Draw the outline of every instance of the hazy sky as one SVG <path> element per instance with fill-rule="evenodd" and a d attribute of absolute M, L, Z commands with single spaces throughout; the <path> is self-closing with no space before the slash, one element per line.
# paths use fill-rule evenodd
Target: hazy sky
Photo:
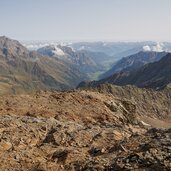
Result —
<path fill-rule="evenodd" d="M 20 40 L 73 40 L 77 41 L 81 40 L 90 41 L 96 40 L 119 41 L 137 41 L 148 40 L 167 41 L 171 41 L 171 0 L 0 0 L 0 35 L 5 35 L 12 38 Z"/>

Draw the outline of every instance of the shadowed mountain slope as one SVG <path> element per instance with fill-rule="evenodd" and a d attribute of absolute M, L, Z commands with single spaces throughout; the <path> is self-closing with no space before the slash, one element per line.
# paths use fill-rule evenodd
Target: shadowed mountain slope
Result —
<path fill-rule="evenodd" d="M 80 83 L 78 87 L 87 87 L 91 86 L 95 87 L 96 86 L 104 83 L 108 83 L 118 85 L 122 85 L 120 86 L 127 85 L 134 85 L 138 87 L 150 88 L 157 89 L 161 89 L 167 86 L 171 81 L 171 53 L 169 53 L 160 60 L 156 62 L 148 64 L 144 66 L 139 69 L 132 71 L 128 71 L 116 73 L 109 77 L 98 81 L 86 82 L 84 82 Z"/>
<path fill-rule="evenodd" d="M 100 76 L 101 79 L 104 78 L 108 77 L 116 73 L 123 71 L 132 71 L 141 67 L 149 63 L 151 63 L 159 60 L 168 53 L 164 52 L 160 52 L 148 51 L 140 51 L 139 53 L 126 57 L 123 58 L 114 64 L 112 68 Z"/>

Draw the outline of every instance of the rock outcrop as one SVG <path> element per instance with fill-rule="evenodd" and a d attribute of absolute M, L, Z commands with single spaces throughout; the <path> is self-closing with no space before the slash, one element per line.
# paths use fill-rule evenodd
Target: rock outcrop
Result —
<path fill-rule="evenodd" d="M 67 92 L 53 92 L 43 91 L 32 94 L 5 96 L 0 96 L 0 168 L 3 170 L 17 170 L 46 171 L 85 170 L 155 170 L 169 170 L 171 167 L 170 153 L 171 145 L 170 146 L 171 133 L 170 129 L 154 129 L 137 118 L 137 106 L 129 100 L 115 97 L 111 94 L 100 93 L 95 91 L 76 90 Z"/>

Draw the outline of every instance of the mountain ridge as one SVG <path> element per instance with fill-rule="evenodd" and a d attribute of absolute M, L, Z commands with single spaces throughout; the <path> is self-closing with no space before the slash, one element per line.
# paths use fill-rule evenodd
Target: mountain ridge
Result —
<path fill-rule="evenodd" d="M 0 134 L 2 135 L 0 143 L 0 167 L 4 170 L 13 170 L 13 168 L 20 170 L 40 170 L 44 171 L 49 170 L 101 170 L 140 170 L 144 169 L 161 170 L 169 170 L 170 166 L 170 143 L 171 131 L 166 126 L 166 120 L 163 125 L 164 129 L 154 128 L 141 119 L 137 119 L 136 114 L 137 106 L 129 100 L 121 98 L 112 94 L 106 94 L 95 91 L 77 90 L 64 92 L 52 91 L 43 91 L 30 94 L 7 96 L 0 96 Z M 155 118 L 155 122 L 159 121 Z"/>
<path fill-rule="evenodd" d="M 1 86 L 0 84 L 1 94 L 16 92 L 17 93 L 27 91 L 37 90 L 42 89 L 53 89 L 62 90 L 72 88 L 77 84 L 84 78 L 87 77 L 82 73 L 81 73 L 77 67 L 71 65 L 70 63 L 64 62 L 61 60 L 51 59 L 38 53 L 34 51 L 30 52 L 22 45 L 18 41 L 10 39 L 6 37 L 0 37 L 0 62 L 1 70 L 0 68 Z"/>
<path fill-rule="evenodd" d="M 171 53 L 168 53 L 168 54 L 158 61 L 153 63 L 146 64 L 146 65 L 138 69 L 133 71 L 129 71 L 116 73 L 111 76 L 101 80 L 97 81 L 87 82 L 83 82 L 78 85 L 78 87 L 96 86 L 104 83 L 108 83 L 122 86 L 125 85 L 134 85 L 138 87 L 146 88 L 161 89 L 167 86 L 171 81 L 171 75 L 170 77 L 171 69 Z"/>
<path fill-rule="evenodd" d="M 99 53 L 84 51 L 83 50 L 79 51 L 75 51 L 71 48 L 66 46 L 56 45 L 58 46 L 53 45 L 50 46 L 46 46 L 41 48 L 36 51 L 42 54 L 42 55 L 46 55 L 52 58 L 54 58 L 62 60 L 65 62 L 72 63 L 70 64 L 74 65 L 79 68 L 80 72 L 84 73 L 87 77 L 87 79 L 91 79 L 91 77 L 94 73 L 99 72 L 101 72 L 105 69 L 101 61 L 100 63 L 100 59 L 104 59 L 104 57 L 109 57 L 103 53 Z M 99 58 L 99 54 L 100 56 L 100 58 Z"/>
<path fill-rule="evenodd" d="M 123 71 L 131 71 L 139 68 L 145 65 L 146 64 L 154 62 L 159 60 L 168 53 L 163 51 L 164 52 L 147 51 L 141 51 L 137 53 L 126 57 L 124 57 L 120 60 L 115 63 L 112 68 L 100 76 L 100 79 L 102 79 L 106 77 L 108 77 L 116 73 Z"/>

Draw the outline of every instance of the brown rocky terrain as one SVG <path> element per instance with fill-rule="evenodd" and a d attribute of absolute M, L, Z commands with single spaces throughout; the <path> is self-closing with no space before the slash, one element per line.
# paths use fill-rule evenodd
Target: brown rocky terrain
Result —
<path fill-rule="evenodd" d="M 107 95 L 96 92 L 90 91 L 80 91 L 74 90 L 76 91 L 64 92 L 56 92 L 42 91 L 35 93 L 31 94 L 27 94 L 2 96 L 0 98 L 0 115 L 3 114 L 28 116 L 39 117 L 37 116 L 48 118 L 53 117 L 60 121 L 73 121 L 78 123 L 82 123 L 87 125 L 96 123 L 100 124 L 103 122 L 111 122 L 119 124 L 123 124 L 129 120 L 133 121 L 134 116 L 135 112 L 135 105 L 128 101 L 121 100 L 110 95 Z"/>
<path fill-rule="evenodd" d="M 171 114 L 171 88 L 169 84 L 165 89 L 158 91 L 156 91 L 152 89 L 138 88 L 134 86 L 117 86 L 110 84 L 102 84 L 98 86 L 93 88 L 86 88 L 92 91 L 96 91 L 101 93 L 108 94 L 116 98 L 116 97 L 123 100 L 129 100 L 134 104 L 136 105 L 136 114 L 138 118 L 147 123 L 155 127 L 162 128 L 170 128 Z"/>
<path fill-rule="evenodd" d="M 0 164 L 1 170 L 27 170 L 31 171 L 82 170 L 152 170 L 167 170 L 171 169 L 171 146 L 170 141 L 171 137 L 171 133 L 170 129 L 155 129 L 140 120 L 138 111 L 139 107 L 131 101 L 108 93 L 101 93 L 94 90 L 90 91 L 82 90 L 76 90 L 67 92 L 53 92 L 43 91 L 32 94 L 28 94 L 1 96 L 0 101 Z"/>

